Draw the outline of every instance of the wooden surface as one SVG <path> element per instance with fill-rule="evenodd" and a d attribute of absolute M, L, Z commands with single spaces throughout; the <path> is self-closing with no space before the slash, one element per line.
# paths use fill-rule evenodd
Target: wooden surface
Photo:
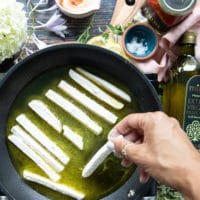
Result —
<path fill-rule="evenodd" d="M 118 25 L 127 26 L 128 23 L 132 21 L 134 17 L 137 12 L 144 4 L 146 0 L 135 0 L 135 3 L 133 5 L 129 5 L 124 1 L 126 0 L 117 0 L 115 4 L 115 6 L 112 17 L 110 23 L 113 25 Z"/>
<path fill-rule="evenodd" d="M 76 41 L 79 36 L 88 26 L 92 18 L 93 17 L 94 17 L 94 24 L 92 28 L 91 29 L 91 35 L 92 37 L 96 35 L 100 34 L 99 29 L 100 28 L 105 31 L 107 25 L 109 24 L 111 19 L 116 0 L 102 0 L 101 2 L 101 6 L 100 10 L 98 10 L 94 16 L 93 15 L 86 18 L 80 19 L 73 19 L 66 16 L 62 14 L 63 17 L 67 20 L 66 24 L 68 28 L 67 31 L 66 37 L 67 38 L 63 39 L 53 33 L 43 30 L 36 30 L 35 32 L 38 37 L 42 40 L 49 44 L 53 44 L 58 42 L 69 41 Z M 53 12 L 47 12 L 43 13 L 35 14 L 35 19 L 38 20 L 45 22 L 49 19 Z M 53 3 L 54 5 L 54 0 L 49 0 L 49 8 Z M 18 0 L 22 2 L 26 5 L 26 0 Z M 31 22 L 30 21 L 29 19 L 29 25 Z M 37 23 L 34 24 L 37 25 Z M 122 1 L 124 0 L 119 0 Z"/>
<path fill-rule="evenodd" d="M 143 4 L 145 0 L 135 0 L 135 4 L 131 6 L 127 5 L 125 1 L 126 0 L 101 0 L 101 8 L 93 15 L 86 18 L 80 19 L 73 19 L 62 14 L 63 17 L 67 20 L 66 24 L 68 28 L 67 31 L 66 37 L 67 38 L 63 39 L 59 37 L 54 34 L 44 30 L 36 30 L 35 32 L 38 37 L 42 40 L 49 44 L 66 41 L 76 41 L 79 36 L 88 26 L 92 18 L 94 17 L 94 24 L 92 28 L 91 29 L 91 37 L 101 34 L 101 32 L 99 32 L 99 28 L 104 31 L 105 30 L 107 25 L 111 23 L 114 25 L 121 25 L 125 26 L 126 25 L 131 21 L 132 21 L 133 17 L 137 11 Z M 36 22 L 34 25 L 37 25 L 37 20 L 39 20 L 45 22 L 50 18 L 53 13 L 54 12 L 47 12 L 43 13 L 35 13 L 34 18 Z M 55 3 L 55 1 L 53 0 L 49 0 L 49 3 L 47 7 L 49 7 Z M 23 2 L 26 7 L 26 4 L 27 0 L 17 0 Z M 31 20 L 29 20 L 29 24 L 31 25 Z M 37 2 L 36 0 L 32 0 L 32 2 L 36 1 Z M 28 9 L 27 7 L 26 10 Z"/>
<path fill-rule="evenodd" d="M 101 29 L 102 31 L 106 30 L 107 26 L 110 22 L 112 17 L 114 8 L 117 1 L 122 2 L 126 1 L 124 0 L 101 0 L 101 7 L 95 14 L 85 18 L 81 19 L 74 19 L 62 14 L 58 8 L 57 12 L 61 13 L 62 16 L 62 17 L 66 19 L 67 33 L 65 38 L 62 38 L 58 36 L 53 33 L 43 29 L 38 29 L 33 31 L 39 39 L 43 41 L 47 44 L 49 45 L 54 44 L 65 42 L 73 42 L 77 40 L 78 38 L 84 31 L 88 26 L 93 18 L 94 23 L 91 29 L 90 30 L 91 38 L 102 33 L 98 30 Z M 28 0 L 18 0 L 16 1 L 20 2 L 24 4 L 24 10 L 26 11 L 28 20 L 28 27 L 29 36 L 32 32 L 32 27 L 39 25 L 37 22 L 38 20 L 45 23 L 56 11 L 47 12 L 39 13 L 35 12 L 31 17 L 29 16 L 30 10 L 30 5 L 28 8 L 27 4 Z M 0 81 L 5 74 L 4 73 L 14 64 L 12 59 L 7 60 L 1 65 L 0 66 Z M 30 40 L 29 39 L 26 45 L 30 50 L 34 51 L 38 50 L 35 44 Z M 46 8 L 48 8 L 55 4 L 55 0 L 51 0 L 47 1 L 49 2 L 47 6 L 43 7 L 39 7 L 39 9 Z M 31 0 L 32 3 L 36 3 L 40 1 L 38 0 Z M 25 57 L 24 54 L 23 57 Z"/>
<path fill-rule="evenodd" d="M 60 12 L 59 8 L 55 11 L 39 13 L 35 11 L 30 17 L 30 6 L 27 5 L 28 0 L 16 0 L 24 4 L 24 9 L 27 13 L 28 23 L 29 28 L 28 29 L 29 35 L 31 35 L 33 31 L 39 39 L 43 41 L 47 44 L 50 45 L 65 42 L 75 42 L 78 38 L 84 31 L 87 28 L 93 18 L 93 25 L 90 31 L 91 37 L 102 34 L 99 30 L 105 31 L 108 25 L 111 23 L 114 25 L 121 25 L 125 26 L 132 20 L 137 10 L 141 7 L 145 0 L 135 0 L 135 4 L 130 6 L 126 4 L 125 0 L 101 0 L 101 6 L 99 10 L 94 14 L 88 17 L 81 19 L 74 19 L 69 17 L 65 15 Z M 67 31 L 65 38 L 62 38 L 53 33 L 43 29 L 32 29 L 32 27 L 39 25 L 37 21 L 43 22 L 44 23 L 48 21 L 50 17 L 55 13 L 53 12 L 57 12 L 61 13 L 62 17 L 66 19 L 66 24 L 67 28 L 66 33 Z M 9 62 L 0 66 L 0 79 L 3 75 L 1 73 L 6 71 L 14 64 Z M 28 40 L 26 47 L 32 51 L 37 51 L 38 49 L 32 40 Z M 55 4 L 55 0 L 49 0 L 47 5 L 42 7 L 41 5 L 38 9 L 48 8 Z M 31 0 L 34 6 L 40 0 Z M 22 53 L 24 58 L 26 54 Z"/>
<path fill-rule="evenodd" d="M 101 0 L 101 6 L 99 10 L 95 14 L 85 18 L 81 19 L 74 19 L 67 16 L 61 13 L 59 9 L 56 10 L 62 14 L 62 17 L 66 19 L 67 33 L 65 38 L 61 38 L 53 33 L 43 29 L 34 30 L 34 32 L 39 39 L 43 41 L 48 45 L 60 43 L 65 42 L 69 42 L 76 41 L 78 38 L 84 31 L 88 26 L 93 18 L 94 24 L 90 30 L 91 38 L 102 33 L 99 30 L 105 31 L 108 25 L 112 22 L 113 25 L 119 24 L 123 25 L 132 18 L 134 11 L 134 6 L 127 6 L 124 0 Z M 24 9 L 27 14 L 29 30 L 29 36 L 32 32 L 32 27 L 39 25 L 36 21 L 47 22 L 49 18 L 53 15 L 55 11 L 39 13 L 35 12 L 30 18 L 29 12 L 30 14 L 30 6 L 27 5 L 28 0 L 16 0 L 24 4 Z M 4 74 L 14 63 L 10 59 L 5 64 L 5 61 L 1 67 L 0 65 L 0 80 L 4 75 Z M 39 49 L 36 46 L 32 41 L 33 40 L 28 40 L 28 43 L 25 45 L 33 52 Z M 51 7 L 55 2 L 55 0 L 49 0 L 47 6 L 43 7 L 39 7 L 39 9 Z M 140 5 L 143 0 L 136 0 L 136 5 Z M 40 0 L 31 0 L 31 2 L 35 4 Z M 114 15 L 112 14 L 114 10 Z M 25 54 L 22 56 L 25 57 Z M 115 8 L 116 5 L 116 10 Z"/>

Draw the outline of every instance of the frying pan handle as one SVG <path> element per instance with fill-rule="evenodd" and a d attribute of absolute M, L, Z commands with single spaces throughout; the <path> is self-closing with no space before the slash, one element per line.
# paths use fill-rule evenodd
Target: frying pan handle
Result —
<path fill-rule="evenodd" d="M 110 22 L 110 24 L 114 25 L 120 25 L 125 26 L 130 22 L 132 22 L 133 18 L 139 9 L 143 6 L 146 1 L 147 0 L 135 0 L 135 3 L 133 4 L 132 5 L 131 0 L 117 0 L 116 3 L 113 14 L 112 18 Z"/>

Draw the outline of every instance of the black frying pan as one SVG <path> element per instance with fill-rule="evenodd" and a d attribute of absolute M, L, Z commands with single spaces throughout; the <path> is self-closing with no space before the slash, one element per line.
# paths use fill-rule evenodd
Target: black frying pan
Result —
<path fill-rule="evenodd" d="M 48 48 L 33 54 L 22 61 L 12 68 L 8 73 L 0 84 L 0 186 L 4 192 L 10 199 L 23 200 L 47 200 L 47 198 L 38 193 L 28 186 L 18 175 L 10 159 L 7 148 L 6 131 L 6 125 L 9 111 L 17 95 L 31 80 L 47 70 L 62 66 L 75 65 L 92 67 L 107 73 L 124 84 L 133 92 L 137 99 L 142 112 L 161 110 L 161 105 L 157 95 L 153 87 L 143 74 L 129 62 L 120 56 L 110 51 L 97 47 L 79 44 L 65 44 Z M 140 185 L 138 176 L 138 172 L 137 170 L 124 185 L 115 192 L 102 199 L 105 200 L 109 200 L 113 199 L 120 200 L 124 200 L 129 199 L 127 194 L 131 188 L 137 193 L 130 199 L 141 199 L 148 191 L 154 182 L 152 179 L 146 185 Z"/>

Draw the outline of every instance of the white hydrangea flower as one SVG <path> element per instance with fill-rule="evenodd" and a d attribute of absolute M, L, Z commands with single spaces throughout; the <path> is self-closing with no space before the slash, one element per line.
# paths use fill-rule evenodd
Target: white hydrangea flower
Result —
<path fill-rule="evenodd" d="M 23 11 L 23 4 L 18 2 L 15 1 L 17 0 L 0 0 L 0 63 L 2 63 L 5 59 L 10 58 L 19 51 L 22 45 L 25 41 L 27 37 L 27 20 L 25 11 Z"/>

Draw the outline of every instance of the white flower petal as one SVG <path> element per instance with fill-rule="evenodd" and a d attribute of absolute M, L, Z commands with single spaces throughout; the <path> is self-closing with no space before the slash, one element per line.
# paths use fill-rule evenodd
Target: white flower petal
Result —
<path fill-rule="evenodd" d="M 10 58 L 19 51 L 22 46 L 22 44 L 26 41 L 27 35 L 27 20 L 25 12 L 23 10 L 23 4 L 15 1 L 16 0 L 0 0 L 0 45 L 0 63 L 2 63 L 5 59 Z"/>
<path fill-rule="evenodd" d="M 37 21 L 38 25 L 39 24 L 41 25 L 35 26 L 35 29 L 39 29 L 42 28 L 51 32 L 53 32 L 57 35 L 61 37 L 65 38 L 65 33 L 67 29 L 67 26 L 63 24 L 67 23 L 66 22 L 66 20 L 62 18 L 61 14 L 55 13 L 51 16 L 51 18 L 45 23 L 40 22 L 42 21 Z"/>

